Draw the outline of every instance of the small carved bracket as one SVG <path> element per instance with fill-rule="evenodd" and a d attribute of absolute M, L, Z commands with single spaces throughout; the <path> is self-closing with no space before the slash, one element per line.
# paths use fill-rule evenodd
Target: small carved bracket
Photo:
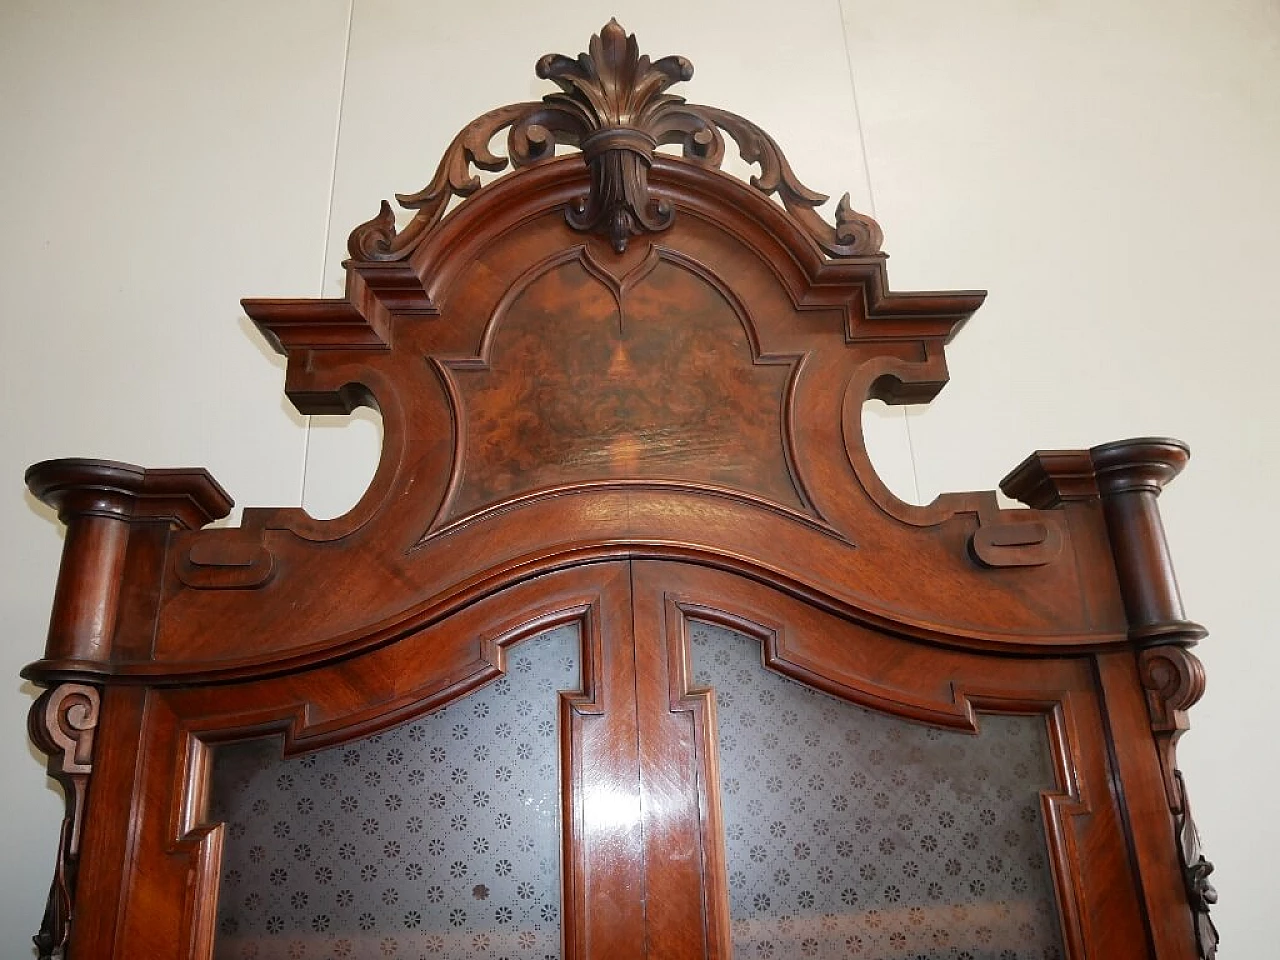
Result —
<path fill-rule="evenodd" d="M 66 804 L 53 880 L 39 933 L 33 938 L 40 960 L 65 959 L 75 901 L 75 883 L 80 851 L 81 830 L 89 778 L 91 774 L 94 737 L 99 718 L 100 696 L 97 687 L 78 683 L 64 683 L 42 694 L 33 706 L 29 716 L 29 735 L 38 748 L 49 756 L 48 773 L 63 786 Z"/>
<path fill-rule="evenodd" d="M 1183 732 L 1189 728 L 1187 712 L 1201 697 L 1205 688 L 1204 670 L 1198 658 L 1183 646 L 1166 644 L 1145 649 L 1139 653 L 1138 662 L 1142 683 L 1147 692 L 1148 707 L 1159 752 L 1169 807 L 1176 814 L 1181 814 L 1182 792 L 1177 779 L 1176 745 Z"/>
<path fill-rule="evenodd" d="M 1062 517 L 1022 511 L 1000 510 L 994 497 L 987 496 L 977 507 L 979 525 L 969 539 L 969 550 L 974 559 L 985 566 L 993 568 L 1042 566 L 1051 563 L 1061 555 L 1064 543 Z"/>
<path fill-rule="evenodd" d="M 981 525 L 970 538 L 970 550 L 975 559 L 985 566 L 994 568 L 1043 566 L 1055 560 L 1062 551 L 1062 535 L 1058 529 L 1038 520 L 1011 522 L 1001 522 L 993 518 L 987 519 L 980 516 Z"/>
<path fill-rule="evenodd" d="M 1019 501 L 1036 510 L 1051 510 L 1068 503 L 1097 499 L 1098 492 L 1093 463 L 1088 450 L 1044 450 L 1035 452 L 1010 472 L 1000 483 L 1001 490 L 1008 496 Z"/>
<path fill-rule="evenodd" d="M 193 540 L 185 549 L 179 552 L 176 563 L 176 573 L 181 582 L 194 589 L 250 589 L 262 586 L 271 579 L 275 571 L 275 558 L 260 541 L 260 534 L 254 530 L 232 529 L 204 532 L 202 538 Z"/>

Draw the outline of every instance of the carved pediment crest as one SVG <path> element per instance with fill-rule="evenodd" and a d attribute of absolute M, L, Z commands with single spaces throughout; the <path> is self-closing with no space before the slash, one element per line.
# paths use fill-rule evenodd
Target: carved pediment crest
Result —
<path fill-rule="evenodd" d="M 693 65 L 683 56 L 667 56 L 654 61 L 640 53 L 636 39 L 612 19 L 575 59 L 558 53 L 544 55 L 535 66 L 538 77 L 555 82 L 561 90 L 538 101 L 514 104 L 489 111 L 466 126 L 451 142 L 431 182 L 417 193 L 396 196 L 402 207 L 418 211 L 405 229 L 397 233 L 392 208 L 385 201 L 377 217 L 352 231 L 348 246 L 353 259 L 369 261 L 406 260 L 425 235 L 442 219 L 452 198 L 473 195 L 482 185 L 473 168 L 493 172 L 522 167 L 554 157 L 557 144 L 578 148 L 591 173 L 591 192 L 574 200 L 566 210 L 566 220 L 574 230 L 603 233 L 617 252 L 623 253 L 631 236 L 663 231 L 676 214 L 670 201 L 650 194 L 648 172 L 658 146 L 680 144 L 684 159 L 708 167 L 721 168 L 725 153 L 724 134 L 734 140 L 744 161 L 760 166 L 750 184 L 778 200 L 831 257 L 880 256 L 881 230 L 873 219 L 852 209 L 847 193 L 838 205 L 835 225 L 825 222 L 815 210 L 829 198 L 801 184 L 775 141 L 757 125 L 729 111 L 690 103 L 666 89 L 693 76 Z M 507 156 L 494 154 L 488 144 L 506 129 Z"/>

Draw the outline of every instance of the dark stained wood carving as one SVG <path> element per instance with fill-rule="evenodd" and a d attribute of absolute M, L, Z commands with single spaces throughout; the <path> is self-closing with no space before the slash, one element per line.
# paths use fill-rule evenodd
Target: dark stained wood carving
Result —
<path fill-rule="evenodd" d="M 1208 879 L 1215 866 L 1205 858 L 1201 849 L 1200 837 L 1188 804 L 1181 771 L 1177 771 L 1176 776 L 1182 795 L 1181 810 L 1177 817 L 1179 848 L 1189 900 L 1193 911 L 1198 949 L 1202 960 L 1213 960 L 1217 955 L 1219 935 L 1211 916 L 1210 909 L 1218 900 L 1217 891 Z"/>
<path fill-rule="evenodd" d="M 94 737 L 99 718 L 100 696 L 97 687 L 80 683 L 64 683 L 45 692 L 32 707 L 29 718 L 29 733 L 33 742 L 49 757 L 48 774 L 60 784 L 64 792 L 67 811 L 62 824 L 53 879 L 39 932 L 33 939 L 40 960 L 63 956 L 69 939 L 75 904 L 77 870 L 81 847 L 81 836 L 89 778 L 92 772 Z"/>
<path fill-rule="evenodd" d="M 814 210 L 828 199 L 801 184 L 773 139 L 753 123 L 724 110 L 686 103 L 682 98 L 664 92 L 671 84 L 693 77 L 693 65 L 682 56 L 669 56 L 653 61 L 641 54 L 635 38 L 612 19 L 577 58 L 551 53 L 538 60 L 537 76 L 554 81 L 564 92 L 545 96 L 541 102 L 515 104 L 489 111 L 462 130 L 449 147 L 433 180 L 420 192 L 396 197 L 403 207 L 419 211 L 407 229 L 397 234 L 391 208 L 385 201 L 378 216 L 350 234 L 350 256 L 362 260 L 400 260 L 409 256 L 422 236 L 441 220 L 451 198 L 469 196 L 481 187 L 471 165 L 493 173 L 554 157 L 557 144 L 579 147 L 591 171 L 591 192 L 574 200 L 564 214 L 573 229 L 605 233 L 615 251 L 623 252 L 631 236 L 662 231 L 671 225 L 675 210 L 670 200 L 651 195 L 647 175 L 658 146 L 680 143 L 685 159 L 718 168 L 724 159 L 723 130 L 733 138 L 747 163 L 760 163 L 761 172 L 751 183 L 765 194 L 777 193 L 787 210 L 805 226 L 831 256 L 878 254 L 883 235 L 874 220 L 852 210 L 846 193 L 839 206 L 834 227 L 823 222 Z M 490 152 L 489 142 L 503 130 L 508 130 L 506 159 Z"/>
<path fill-rule="evenodd" d="M 563 923 L 566 958 L 723 959 L 731 944 L 715 783 L 715 710 L 687 681 L 681 632 L 692 615 L 760 637 L 766 667 L 839 697 L 920 723 L 974 732 L 981 711 L 1044 717 L 1058 787 L 1040 802 L 1067 959 L 1204 960 L 1214 954 L 1213 893 L 1173 751 L 1204 677 L 1189 648 L 1206 634 L 1182 609 L 1156 498 L 1189 455 L 1180 442 L 1153 438 L 1031 454 L 1002 484 L 1026 508 L 1004 509 L 991 491 L 946 494 L 924 507 L 898 501 L 874 472 L 861 430 L 865 402 L 927 403 L 947 384 L 946 345 L 982 304 L 983 292 L 892 292 L 875 222 L 841 205 L 831 226 L 770 137 L 746 119 L 666 92 L 693 72 L 683 57 L 649 60 L 614 21 L 576 58 L 544 56 L 537 68 L 560 92 L 488 112 L 461 130 L 425 189 L 400 200 L 415 215 L 400 232 L 389 207 L 352 233 L 342 299 L 244 300 L 245 310 L 286 361 L 285 392 L 302 413 L 340 413 L 376 405 L 384 424 L 383 454 L 366 494 L 345 516 L 321 522 L 296 507 L 247 507 L 239 527 L 207 527 L 230 511 L 231 500 L 203 470 L 149 470 L 108 461 L 62 460 L 35 465 L 26 477 L 33 494 L 57 508 L 68 530 L 46 651 L 24 674 L 50 689 L 33 712 L 32 734 L 68 790 L 69 812 L 40 950 L 73 958 L 210 957 L 224 830 L 206 811 L 211 750 L 229 740 L 278 735 L 287 755 L 348 742 L 447 704 L 502 675 L 504 645 L 552 623 L 582 623 L 584 685 L 560 700 L 565 877 Z M 748 185 L 720 171 L 727 135 L 760 171 Z M 590 816 L 611 797 L 630 818 Z M 483 187 L 474 169 L 501 171 L 514 170 Z M 506 156 L 488 147 L 505 130 Z"/>

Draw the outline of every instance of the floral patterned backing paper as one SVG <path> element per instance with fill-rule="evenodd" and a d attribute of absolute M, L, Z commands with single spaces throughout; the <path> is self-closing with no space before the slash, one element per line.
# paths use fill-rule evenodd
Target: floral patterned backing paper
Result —
<path fill-rule="evenodd" d="M 282 761 L 278 739 L 218 748 L 213 774 L 211 816 L 227 823 L 215 960 L 315 960 L 388 957 L 406 960 L 552 960 L 560 956 L 560 808 L 557 693 L 579 687 L 579 627 L 566 625 L 521 642 L 507 651 L 507 676 L 422 719 L 353 743 Z"/>
<path fill-rule="evenodd" d="M 1054 789 L 1045 721 L 1041 716 L 982 715 L 979 735 L 940 730 L 851 705 L 763 668 L 760 642 L 727 629 L 695 621 L 690 632 L 696 684 L 715 688 L 723 816 L 728 866 L 733 947 L 736 960 L 845 960 L 1060 960 L 1063 954 L 1039 800 L 1040 791 Z"/>
<path fill-rule="evenodd" d="M 939 730 L 851 705 L 764 669 L 758 640 L 699 621 L 690 628 L 696 683 L 716 689 L 722 809 L 728 865 L 735 960 L 890 960 L 1060 960 L 1063 954 L 1038 797 L 1055 786 L 1043 716 L 983 714 L 978 735 Z M 388 957 L 415 960 L 554 960 L 560 956 L 560 811 L 557 692 L 579 689 L 579 634 L 576 625 L 540 633 L 508 650 L 508 675 L 428 717 L 354 743 L 283 761 L 277 740 L 261 740 L 217 749 L 210 814 L 227 825 L 215 960 L 314 960 Z"/>

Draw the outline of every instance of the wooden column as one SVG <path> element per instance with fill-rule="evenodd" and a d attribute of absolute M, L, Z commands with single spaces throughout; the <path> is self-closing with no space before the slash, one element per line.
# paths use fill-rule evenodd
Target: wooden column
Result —
<path fill-rule="evenodd" d="M 1206 635 L 1205 629 L 1185 616 L 1156 499 L 1165 485 L 1180 473 L 1190 456 L 1189 448 L 1180 441 L 1161 438 L 1143 438 L 1112 443 L 1092 448 L 1091 454 L 1132 639 L 1141 647 L 1137 654 L 1137 674 L 1146 692 L 1148 711 L 1158 753 L 1163 786 L 1171 816 L 1186 899 L 1190 907 L 1197 955 L 1205 960 L 1216 956 L 1218 934 L 1208 912 L 1218 895 L 1208 880 L 1214 866 L 1202 854 L 1199 835 L 1190 813 L 1184 781 L 1176 760 L 1176 742 L 1189 725 L 1186 712 L 1202 697 L 1205 682 L 1203 668 L 1189 648 Z M 1153 917 L 1157 942 L 1173 921 L 1173 917 Z M 1131 825 L 1140 848 L 1145 825 L 1134 818 Z M 1105 684 L 1108 674 L 1107 656 L 1098 659 Z M 1121 770 L 1121 779 L 1137 779 Z"/>
<path fill-rule="evenodd" d="M 28 469 L 25 480 L 34 496 L 55 509 L 67 528 L 44 658 L 23 671 L 26 678 L 51 686 L 33 705 L 28 722 L 30 738 L 49 758 L 49 774 L 63 786 L 66 809 L 50 893 L 39 933 L 33 938 L 40 958 L 68 957 L 83 829 L 95 759 L 94 742 L 100 719 L 103 682 L 111 672 L 122 609 L 127 603 L 125 587 L 132 549 L 155 574 L 154 582 L 131 587 L 157 597 L 167 532 L 175 528 L 197 528 L 228 513 L 231 501 L 204 470 L 149 470 L 118 462 L 67 459 L 42 462 Z"/>

